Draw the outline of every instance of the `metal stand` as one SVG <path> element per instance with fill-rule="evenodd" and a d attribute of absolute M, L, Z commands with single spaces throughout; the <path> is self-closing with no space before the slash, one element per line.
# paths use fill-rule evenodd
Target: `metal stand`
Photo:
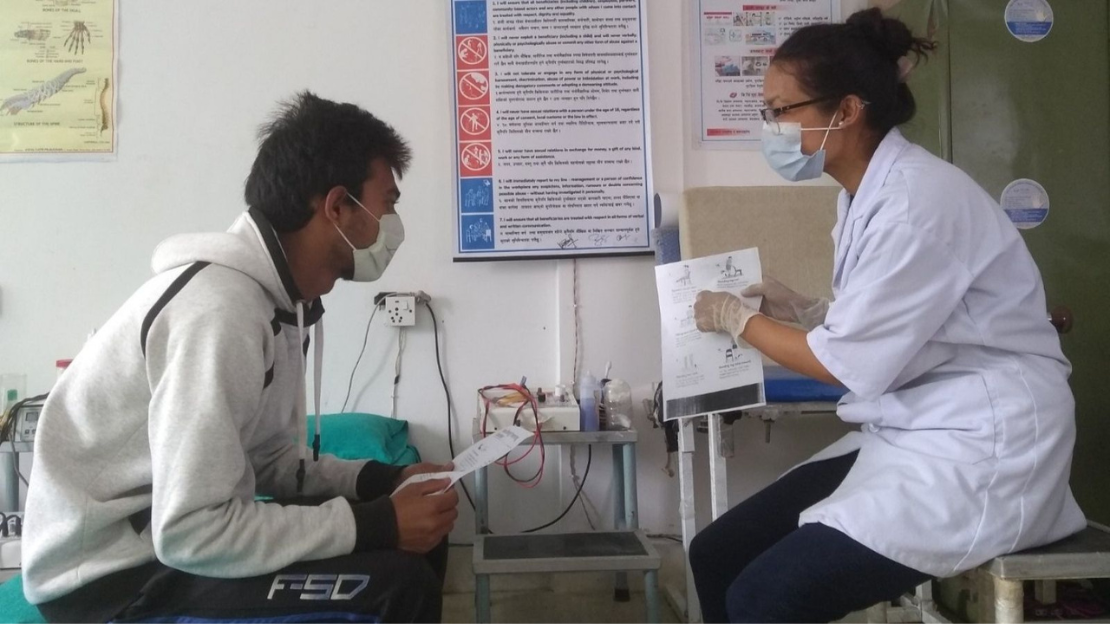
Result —
<path fill-rule="evenodd" d="M 489 476 L 487 467 L 478 469 L 475 474 L 476 537 L 474 555 L 476 619 L 481 623 L 491 621 L 491 604 L 490 575 L 506 573 L 537 573 L 587 571 L 616 571 L 615 596 L 616 601 L 629 601 L 630 597 L 627 572 L 633 570 L 644 572 L 647 622 L 659 622 L 658 570 L 662 559 L 639 529 L 635 445 L 638 437 L 636 431 L 605 431 L 600 432 L 567 432 L 545 433 L 543 438 L 545 445 L 588 444 L 612 445 L 615 485 L 617 489 L 615 517 L 617 532 L 572 535 L 577 539 L 566 540 L 561 544 L 552 541 L 562 534 L 491 535 L 489 523 Z M 589 544 L 595 536 L 607 542 L 594 549 Z M 619 546 L 620 554 L 614 554 L 614 545 Z"/>

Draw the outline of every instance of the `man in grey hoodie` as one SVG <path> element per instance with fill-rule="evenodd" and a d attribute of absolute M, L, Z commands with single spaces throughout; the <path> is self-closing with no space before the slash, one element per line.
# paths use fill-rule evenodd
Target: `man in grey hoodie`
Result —
<path fill-rule="evenodd" d="M 424 464 L 405 469 L 319 454 L 319 428 L 311 449 L 306 446 L 306 371 L 309 348 L 314 347 L 315 403 L 318 414 L 323 309 L 319 299 L 340 279 L 371 281 L 379 278 L 403 239 L 396 180 L 409 165 L 410 149 L 391 127 L 355 105 L 330 102 L 305 92 L 293 99 L 261 133 L 262 143 L 246 184 L 247 210 L 226 233 L 176 236 L 160 244 L 153 257 L 155 276 L 139 289 L 84 348 L 47 400 L 36 439 L 35 464 L 28 496 L 24 558 L 26 596 L 51 621 L 247 620 L 318 621 L 437 621 L 440 616 L 447 536 L 457 516 L 457 493 L 434 494 L 449 483 L 431 480 L 390 495 L 409 476 L 442 468 Z M 280 502 L 258 502 L 259 494 Z"/>

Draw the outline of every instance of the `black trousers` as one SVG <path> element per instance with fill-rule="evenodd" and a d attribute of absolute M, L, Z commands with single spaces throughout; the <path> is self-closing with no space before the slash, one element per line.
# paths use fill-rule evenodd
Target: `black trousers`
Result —
<path fill-rule="evenodd" d="M 931 578 L 927 575 L 899 564 L 871 550 L 837 530 L 816 523 L 798 527 L 800 512 L 830 495 L 841 483 L 856 460 L 856 453 L 800 467 L 723 515 L 695 537 L 688 553 L 705 622 L 829 622 L 886 600 L 893 600 Z"/>
<path fill-rule="evenodd" d="M 271 574 L 238 579 L 209 578 L 191 574 L 165 566 L 157 561 L 98 579 L 61 598 L 37 606 L 49 622 L 215 622 L 238 621 L 269 622 L 440 622 L 442 610 L 442 588 L 447 566 L 448 547 L 446 540 L 424 556 L 396 550 L 385 550 L 296 563 Z"/>

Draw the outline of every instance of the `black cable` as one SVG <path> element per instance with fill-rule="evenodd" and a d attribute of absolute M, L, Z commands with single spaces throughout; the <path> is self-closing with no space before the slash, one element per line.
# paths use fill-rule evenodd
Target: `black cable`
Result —
<path fill-rule="evenodd" d="M 24 476 L 19 469 L 18 464 L 18 454 L 15 454 L 16 463 L 16 467 L 15 469 L 16 473 L 21 481 L 23 482 L 25 486 L 29 488 L 29 484 L 28 480 Z"/>
<path fill-rule="evenodd" d="M 588 445 L 588 456 L 587 465 L 580 484 L 573 499 L 564 511 L 556 518 L 552 521 L 544 525 L 523 531 L 523 533 L 533 533 L 549 527 L 557 523 L 565 517 L 574 506 L 578 500 L 582 492 L 589 474 L 590 468 L 592 461 L 592 445 Z"/>
<path fill-rule="evenodd" d="M 369 318 L 366 327 L 364 335 L 364 340 L 358 357 L 350 375 L 348 388 L 343 405 L 340 411 L 345 412 L 348 401 L 350 397 L 353 386 L 353 381 L 358 367 L 365 352 L 368 340 L 368 336 L 372 322 L 378 310 L 378 305 L 375 303 L 372 313 Z"/>
<path fill-rule="evenodd" d="M 428 310 L 432 318 L 434 334 L 435 349 L 437 368 L 445 394 L 447 405 L 447 430 L 450 455 L 453 460 L 455 453 L 453 445 L 452 420 L 452 416 L 451 412 L 452 406 L 451 396 L 449 390 L 444 374 L 441 361 L 439 345 L 438 322 L 435 314 L 429 302 L 425 300 L 424 305 Z M 472 498 L 464 482 L 461 479 L 459 482 L 472 509 L 476 511 L 476 507 Z"/>

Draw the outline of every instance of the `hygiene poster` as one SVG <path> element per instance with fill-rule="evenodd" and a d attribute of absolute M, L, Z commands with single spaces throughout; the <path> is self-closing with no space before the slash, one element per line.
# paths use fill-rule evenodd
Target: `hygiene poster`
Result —
<path fill-rule="evenodd" d="M 651 188 L 646 26 L 644 0 L 451 0 L 451 19 L 455 176 L 456 261 L 650 253 L 649 214 Z"/>
<path fill-rule="evenodd" d="M 0 16 L 0 160 L 77 159 L 103 158 L 115 152 L 116 34 L 116 0 L 4 0 Z"/>
<path fill-rule="evenodd" d="M 765 105 L 763 98 L 763 77 L 778 46 L 797 30 L 810 24 L 840 21 L 840 0 L 779 0 L 772 2 L 742 2 L 738 0 L 697 0 L 695 58 L 698 65 L 694 74 L 699 77 L 696 87 L 699 142 L 702 147 L 725 149 L 758 149 L 760 145 L 762 122 L 760 111 Z"/>
<path fill-rule="evenodd" d="M 765 405 L 763 364 L 760 352 L 742 341 L 738 343 L 726 333 L 704 333 L 697 329 L 694 308 L 697 294 L 704 290 L 728 292 L 737 296 L 747 287 L 762 282 L 762 270 L 758 250 L 754 248 L 656 266 L 656 280 L 661 322 L 664 419 L 670 420 L 756 407 Z M 762 298 L 743 299 L 748 306 L 758 310 Z"/>

